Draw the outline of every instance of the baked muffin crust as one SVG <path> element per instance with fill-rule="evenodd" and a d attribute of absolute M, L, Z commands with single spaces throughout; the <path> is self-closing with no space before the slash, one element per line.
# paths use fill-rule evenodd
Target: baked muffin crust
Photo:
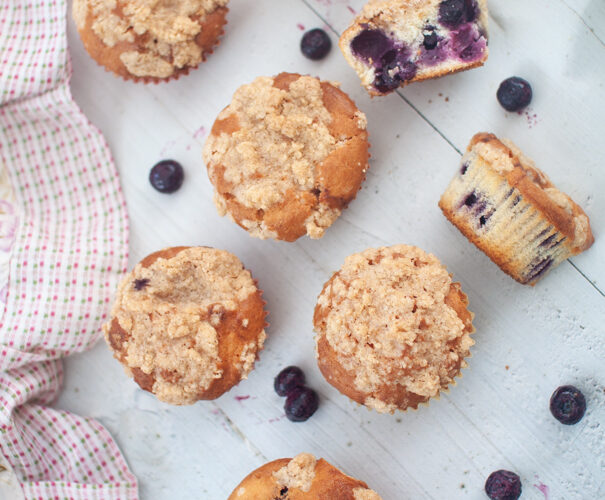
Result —
<path fill-rule="evenodd" d="M 454 283 L 443 265 L 433 256 L 418 248 L 404 245 L 367 250 L 347 257 L 343 266 L 325 285 L 318 299 L 314 317 L 319 367 L 328 381 L 350 398 L 380 412 L 392 412 L 397 409 L 416 408 L 418 404 L 436 396 L 450 384 L 466 364 L 464 358 L 470 355 L 472 324 L 472 315 L 466 308 L 468 302 L 458 283 Z"/>
<path fill-rule="evenodd" d="M 254 236 L 292 241 L 305 234 L 313 238 L 321 237 L 359 190 L 368 166 L 368 147 L 365 116 L 344 93 L 332 84 L 312 77 L 283 73 L 275 77 L 260 77 L 236 91 L 230 104 L 219 115 L 205 144 L 204 157 L 210 179 L 215 188 L 215 203 L 221 215 L 229 214 L 234 221 Z"/>
<path fill-rule="evenodd" d="M 227 500 L 315 500 L 319 499 L 342 500 L 381 500 L 380 496 L 363 482 L 347 475 L 323 459 L 316 459 L 312 454 L 302 453 L 292 459 L 286 458 L 267 463 L 249 474 L 233 491 Z"/>
<path fill-rule="evenodd" d="M 124 365 L 126 370 L 143 389 L 154 393 L 160 400 L 174 404 L 190 404 L 200 399 L 214 399 L 247 376 L 253 367 L 258 351 L 262 349 L 265 337 L 263 301 L 254 281 L 237 257 L 225 251 L 202 247 L 175 247 L 152 254 L 141 261 L 126 277 L 119 286 L 110 322 L 104 326 L 106 339 L 116 358 Z"/>
<path fill-rule="evenodd" d="M 184 0 L 177 2 L 169 0 L 73 0 L 74 21 L 86 48 L 93 58 L 108 69 L 125 78 L 159 81 L 178 76 L 199 65 L 216 44 L 224 26 L 228 0 Z"/>

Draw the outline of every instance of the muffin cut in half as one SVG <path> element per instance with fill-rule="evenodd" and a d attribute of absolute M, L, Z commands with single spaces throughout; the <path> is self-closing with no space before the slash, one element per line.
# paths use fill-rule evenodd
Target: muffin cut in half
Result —
<path fill-rule="evenodd" d="M 326 380 L 349 398 L 377 411 L 392 413 L 396 410 L 416 409 L 418 404 L 427 402 L 449 386 L 464 367 L 472 345 L 472 313 L 467 310 L 468 299 L 437 258 L 416 247 L 404 245 L 370 249 L 347 257 L 343 266 L 328 280 L 319 296 L 314 314 L 318 365 Z"/>
<path fill-rule="evenodd" d="M 480 66 L 488 59 L 487 30 L 488 13 L 486 0 L 375 0 L 367 3 L 348 29 L 341 36 L 339 45 L 347 61 L 359 75 L 362 84 L 371 95 L 384 95 L 409 83 L 434 78 Z"/>
<path fill-rule="evenodd" d="M 239 484 L 228 498 L 228 500 L 316 500 L 320 499 L 331 500 L 381 500 L 380 496 L 363 482 L 347 475 L 323 459 L 317 460 L 312 454 L 302 453 L 291 459 L 287 458 L 275 460 L 264 465 L 252 472 Z"/>
<path fill-rule="evenodd" d="M 184 0 L 176 2 L 172 0 L 74 0 L 72 11 L 76 26 L 85 47 L 91 57 L 108 70 L 125 79 L 146 82 L 159 82 L 177 78 L 199 65 L 219 42 L 226 20 L 228 0 Z"/>
<path fill-rule="evenodd" d="M 191 404 L 199 400 L 215 399 L 248 376 L 265 341 L 266 314 L 262 295 L 250 273 L 235 256 L 226 251 L 203 247 L 172 247 L 153 253 L 142 260 L 124 279 L 119 286 L 109 322 L 104 326 L 105 338 L 114 355 L 142 389 L 151 392 L 162 401 L 177 405 Z"/>
<path fill-rule="evenodd" d="M 364 179 L 368 167 L 369 147 L 365 115 L 357 109 L 353 101 L 332 82 L 325 82 L 313 77 L 282 73 L 274 77 L 260 77 L 236 91 L 230 104 L 219 114 L 205 144 L 203 153 L 209 177 L 215 188 L 214 200 L 220 215 L 227 214 L 254 237 L 293 241 L 306 234 L 318 239 L 355 197 Z"/>
<path fill-rule="evenodd" d="M 506 273 L 520 283 L 533 285 L 549 271 L 566 259 L 589 248 L 594 241 L 587 214 L 569 197 L 556 188 L 544 173 L 511 142 L 488 133 L 478 133 L 473 137 L 461 162 L 461 166 L 440 199 L 439 205 L 445 216 L 473 243 Z"/>

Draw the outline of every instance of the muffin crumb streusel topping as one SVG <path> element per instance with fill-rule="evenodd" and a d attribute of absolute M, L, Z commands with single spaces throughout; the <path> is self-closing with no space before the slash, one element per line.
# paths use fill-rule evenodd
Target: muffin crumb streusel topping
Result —
<path fill-rule="evenodd" d="M 111 317 L 129 334 L 124 343 L 124 361 L 127 366 L 154 377 L 153 391 L 161 400 L 178 404 L 196 401 L 199 393 L 208 388 L 214 379 L 221 378 L 217 329 L 226 311 L 235 311 L 240 303 L 258 290 L 250 274 L 236 257 L 228 252 L 209 248 L 192 247 L 182 250 L 170 259 L 160 258 L 147 267 L 139 263 L 120 284 Z M 265 332 L 261 332 L 258 346 L 250 345 L 240 354 L 240 365 L 243 377 L 252 369 L 257 348 L 261 349 Z M 110 322 L 104 327 L 106 334 L 112 326 Z"/>
<path fill-rule="evenodd" d="M 143 46 L 121 53 L 120 59 L 131 74 L 140 77 L 167 78 L 180 68 L 197 66 L 203 59 L 203 50 L 196 42 L 196 38 L 200 35 L 204 18 L 218 8 L 226 6 L 229 0 L 183 0 L 176 2 L 169 0 L 74 0 L 73 9 L 74 19 L 79 30 L 84 29 L 90 16 L 92 30 L 106 47 L 113 47 L 121 42 L 134 43 L 137 37 Z"/>
<path fill-rule="evenodd" d="M 241 211 L 250 215 L 241 215 L 234 219 L 256 237 L 275 238 L 279 236 L 277 214 L 289 213 L 291 203 L 311 204 L 303 222 L 307 234 L 313 238 L 319 238 L 341 213 L 341 208 L 318 201 L 320 180 L 318 168 L 334 152 L 358 137 L 343 133 L 333 134 L 331 129 L 334 118 L 324 103 L 324 90 L 319 79 L 308 76 L 292 75 L 292 79 L 285 87 L 277 83 L 278 77 L 259 77 L 249 84 L 241 86 L 235 93 L 232 101 L 219 115 L 204 147 L 204 159 L 215 188 L 215 203 L 221 215 L 230 214 L 229 203 L 238 203 Z M 358 110 L 352 117 L 357 126 L 356 135 L 365 134 L 367 122 L 364 114 Z"/>
<path fill-rule="evenodd" d="M 308 453 L 301 453 L 295 457 L 285 466 L 272 474 L 276 480 L 279 486 L 284 486 L 290 488 L 297 488 L 304 492 L 308 492 L 311 488 L 315 475 L 315 468 L 317 461 L 315 457 Z"/>
<path fill-rule="evenodd" d="M 445 302 L 453 283 L 447 271 L 437 258 L 416 247 L 397 245 L 392 247 L 372 249 L 347 257 L 343 266 L 326 285 L 317 302 L 324 322 L 316 327 L 320 335 L 324 335 L 337 356 L 338 362 L 355 376 L 354 383 L 358 390 L 368 394 L 365 405 L 382 412 L 391 412 L 396 408 L 373 395 L 382 385 L 399 384 L 412 393 L 425 397 L 434 397 L 451 382 L 451 371 L 454 366 L 466 366 L 464 361 L 473 342 L 457 312 Z"/>

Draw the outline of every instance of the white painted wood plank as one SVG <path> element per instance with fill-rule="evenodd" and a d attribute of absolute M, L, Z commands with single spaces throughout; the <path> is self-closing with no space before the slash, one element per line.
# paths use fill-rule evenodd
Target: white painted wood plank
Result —
<path fill-rule="evenodd" d="M 66 387 L 58 406 L 100 418 L 115 436 L 140 480 L 143 499 L 224 499 L 241 478 L 265 461 L 306 451 L 322 456 L 375 487 L 386 500 L 484 498 L 483 484 L 490 471 L 503 467 L 518 471 L 524 480 L 524 499 L 545 498 L 533 485 L 541 481 L 549 486 L 553 498 L 577 499 L 602 497 L 605 469 L 601 448 L 605 410 L 605 375 L 602 325 L 605 321 L 605 301 L 571 265 L 557 268 L 536 288 L 521 287 L 504 275 L 444 219 L 435 203 L 458 162 L 458 154 L 399 96 L 369 100 L 337 50 L 319 64 L 306 61 L 298 51 L 301 24 L 308 28 L 322 24 L 302 1 L 233 0 L 227 34 L 218 50 L 199 70 L 172 84 L 141 86 L 123 82 L 101 70 L 86 56 L 71 26 L 70 38 L 74 62 L 73 92 L 79 104 L 108 139 L 120 171 L 131 218 L 131 265 L 158 247 L 181 244 L 207 244 L 233 251 L 251 268 L 265 292 L 271 322 L 266 348 L 250 378 L 214 403 L 202 402 L 187 408 L 171 407 L 138 390 L 101 342 L 92 351 L 66 362 Z M 227 219 L 219 218 L 211 201 L 212 190 L 201 161 L 202 128 L 208 129 L 237 86 L 261 74 L 273 74 L 283 70 L 309 73 L 339 81 L 368 115 L 372 146 L 372 164 L 365 186 L 340 220 L 318 242 L 305 239 L 292 244 L 254 240 Z M 470 368 L 450 394 L 420 411 L 388 416 L 375 414 L 353 404 L 326 383 L 316 367 L 311 319 L 316 297 L 325 281 L 349 253 L 369 247 L 400 242 L 415 244 L 435 253 L 462 283 L 476 315 L 477 339 Z M 304 424 L 291 424 L 283 415 L 283 400 L 272 392 L 272 379 L 287 364 L 300 364 L 323 400 L 317 415 Z M 449 103 L 433 101 L 426 113 L 462 147 L 480 120 L 497 120 L 498 109 L 488 113 L 463 106 L 464 88 L 452 85 Z M 577 383 L 589 399 L 589 413 L 579 425 L 565 428 L 551 418 L 546 405 L 552 390 L 562 383 Z M 182 161 L 188 175 L 182 190 L 170 197 L 154 192 L 147 182 L 148 168 L 165 156 Z M 344 27 L 351 15 L 345 2 L 332 2 L 325 11 Z M 601 175 L 593 163 L 582 166 L 593 176 Z M 447 115 L 456 112 L 459 132 Z M 599 127 L 589 133 L 598 145 Z M 519 12 L 520 4 L 511 0 L 511 12 Z M 423 96 L 410 96 L 415 105 Z"/>
<path fill-rule="evenodd" d="M 605 290 L 605 240 L 598 236 L 605 233 L 605 198 L 598 194 L 605 185 L 605 169 L 601 168 L 605 147 L 597 137 L 603 130 L 602 118 L 605 114 L 605 46 L 598 36 L 596 25 L 605 30 L 605 3 L 596 1 L 572 2 L 568 5 L 561 0 L 490 0 L 490 55 L 485 67 L 435 80 L 411 84 L 399 92 L 462 152 L 472 136 L 477 131 L 489 131 L 511 139 L 549 175 L 555 184 L 577 201 L 588 212 L 596 239 L 593 249 L 572 260 L 601 290 Z M 514 75 L 522 76 L 532 83 L 535 98 L 523 113 L 508 113 L 499 106 L 495 94 L 501 80 Z M 350 10 L 359 11 L 364 1 L 305 0 L 340 33 L 354 17 Z M 586 12 L 590 17 L 590 25 L 585 24 L 577 12 Z M 442 163 L 441 168 L 454 171 L 455 166 Z M 396 94 L 380 99 L 397 100 Z M 347 79 L 356 77 L 352 69 Z"/>

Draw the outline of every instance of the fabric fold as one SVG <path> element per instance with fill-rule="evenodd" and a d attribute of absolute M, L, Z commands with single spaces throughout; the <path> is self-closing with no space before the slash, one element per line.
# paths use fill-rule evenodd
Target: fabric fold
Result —
<path fill-rule="evenodd" d="M 0 441 L 1 460 L 0 475 L 9 472 L 19 480 L 24 498 L 138 499 L 137 481 L 109 433 L 97 421 L 48 407 L 60 392 L 63 371 L 61 358 L 90 348 L 101 336 L 101 324 L 108 314 L 111 296 L 127 266 L 128 224 L 126 205 L 109 149 L 100 132 L 88 121 L 71 97 L 69 86 L 70 66 L 67 50 L 66 1 L 35 0 L 31 2 L 5 2 L 0 5 Z"/>

